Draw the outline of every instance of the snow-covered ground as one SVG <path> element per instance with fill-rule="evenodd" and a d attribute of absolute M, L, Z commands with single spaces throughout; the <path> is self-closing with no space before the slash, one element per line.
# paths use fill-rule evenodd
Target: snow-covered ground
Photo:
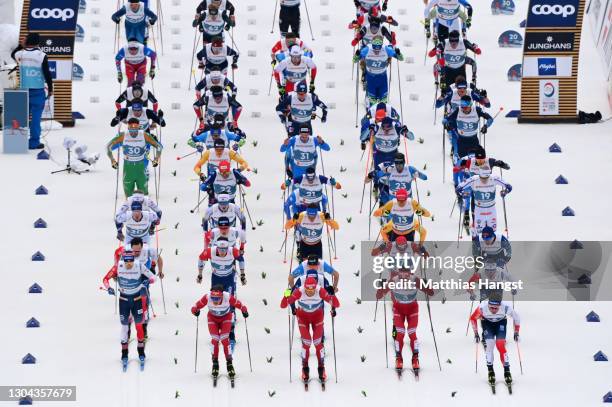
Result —
<path fill-rule="evenodd" d="M 308 1 L 315 40 L 311 41 L 304 9 L 301 34 L 314 50 L 319 69 L 317 92 L 326 103 L 335 105 L 326 124 L 315 122 L 315 129 L 333 148 L 324 157 L 327 174 L 336 175 L 348 197 L 334 196 L 339 223 L 337 268 L 341 274 L 336 335 L 338 385 L 334 380 L 330 318 L 326 322 L 327 369 L 330 382 L 325 395 L 315 386 L 305 395 L 298 382 L 299 344 L 294 341 L 293 383 L 289 383 L 287 313 L 278 307 L 290 265 L 282 263 L 281 201 L 282 157 L 278 150 L 285 134 L 275 115 L 276 90 L 268 97 L 269 50 L 279 33 L 270 34 L 274 1 L 236 0 L 238 26 L 233 32 L 241 54 L 236 79 L 244 112 L 239 125 L 249 134 L 243 154 L 257 173 L 248 174 L 253 184 L 246 199 L 254 219 L 264 224 L 248 234 L 247 265 L 248 285 L 237 290 L 252 314 L 248 321 L 254 372 L 250 374 L 243 321 L 239 322 L 235 364 L 238 375 L 235 391 L 221 378 L 219 389 L 211 389 L 207 326 L 200 322 L 199 373 L 194 374 L 195 320 L 188 310 L 206 288 L 195 284 L 196 260 L 202 245 L 200 217 L 188 211 L 196 204 L 197 194 L 192 158 L 176 161 L 176 156 L 190 152 L 185 143 L 194 126 L 193 92 L 187 90 L 194 32 L 191 25 L 196 2 L 179 0 L 164 3 L 164 46 L 154 90 L 166 115 L 160 201 L 164 216 L 159 242 L 165 261 L 166 316 L 159 286 L 152 287 L 156 319 L 150 324 L 146 371 L 141 373 L 132 362 L 127 373 L 120 373 L 119 317 L 113 313 L 113 299 L 98 289 L 117 243 L 111 214 L 114 204 L 115 174 L 105 156 L 91 173 L 80 175 L 49 175 L 66 164 L 61 140 L 69 135 L 100 153 L 115 131 L 109 127 L 119 89 L 115 76 L 112 15 L 116 2 L 92 0 L 78 22 L 86 29 L 86 43 L 77 43 L 75 60 L 85 69 L 85 81 L 74 84 L 74 109 L 86 115 L 74 128 L 49 132 L 46 137 L 53 160 L 37 161 L 33 157 L 3 155 L 0 164 L 3 192 L 2 276 L 0 354 L 0 385 L 77 385 L 78 402 L 61 405 L 98 406 L 241 405 L 321 405 L 332 402 L 360 405 L 471 405 L 491 402 L 481 350 L 478 375 L 474 373 L 475 351 L 471 336 L 464 336 L 468 306 L 465 302 L 432 303 L 432 314 L 443 371 L 439 372 L 425 307 L 422 303 L 418 334 L 421 342 L 421 380 L 417 383 L 407 374 L 400 383 L 391 369 L 385 369 L 383 318 L 373 322 L 374 303 L 355 303 L 360 294 L 360 280 L 352 274 L 359 269 L 359 242 L 367 238 L 367 216 L 358 214 L 364 170 L 355 125 L 354 83 L 351 79 L 351 31 L 345 28 L 355 12 L 350 0 Z M 612 238 L 608 190 L 600 184 L 611 171 L 612 122 L 593 125 L 521 125 L 500 115 L 487 136 L 487 152 L 513 166 L 505 175 L 514 188 L 506 203 L 511 240 L 604 240 Z M 508 343 L 515 384 L 514 396 L 499 388 L 498 400 L 503 406 L 524 405 L 539 399 L 553 405 L 598 405 L 606 392 L 612 390 L 612 368 L 606 363 L 596 364 L 591 357 L 598 350 L 612 352 L 611 308 L 605 303 L 516 302 L 523 321 L 521 348 L 525 375 L 520 375 L 515 344 Z M 425 222 L 431 240 L 455 240 L 457 221 L 448 217 L 454 196 L 448 175 L 442 184 L 440 127 L 433 126 L 431 61 L 423 67 L 424 43 L 421 4 L 412 7 L 390 0 L 390 11 L 406 30 L 398 30 L 399 44 L 410 61 L 400 64 L 404 121 L 424 143 L 409 142 L 409 159 L 418 169 L 426 165 L 430 181 L 419 183 L 423 205 L 435 214 L 435 222 Z M 470 36 L 484 51 L 478 58 L 479 86 L 486 88 L 493 102 L 491 111 L 519 109 L 519 84 L 505 81 L 507 68 L 521 61 L 521 49 L 499 49 L 496 38 L 504 29 L 517 29 L 526 12 L 526 2 L 520 2 L 515 16 L 490 16 L 489 3 L 477 3 Z M 601 110 L 604 117 L 610 116 L 601 66 L 585 24 L 580 63 L 579 108 L 586 111 Z M 586 324 L 584 316 L 593 308 L 601 315 L 603 324 Z M 394 65 L 391 102 L 399 108 L 397 73 Z M 20 365 L 21 357 L 30 352 L 38 358 L 37 365 Z M 25 329 L 25 321 L 34 316 L 41 321 L 41 329 Z M 29 258 L 37 249 L 43 252 L 47 261 L 33 264 Z M 34 281 L 44 287 L 41 295 L 25 294 Z M 49 229 L 31 228 L 38 216 L 48 221 Z M 563 154 L 548 154 L 548 146 L 556 141 L 563 149 Z M 49 196 L 34 196 L 34 189 L 43 183 L 49 190 Z M 565 205 L 576 210 L 576 217 L 560 217 Z M 569 178 L 569 185 L 553 184 L 559 173 Z"/>

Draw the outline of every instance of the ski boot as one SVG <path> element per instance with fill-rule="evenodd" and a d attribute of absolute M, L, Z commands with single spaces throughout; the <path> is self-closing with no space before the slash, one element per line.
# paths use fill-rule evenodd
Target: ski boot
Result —
<path fill-rule="evenodd" d="M 145 352 L 144 341 L 139 341 L 138 343 L 138 347 L 137 347 L 140 363 L 140 369 L 141 371 L 144 370 L 145 362 L 145 356 L 146 358 Z"/>
<path fill-rule="evenodd" d="M 327 377 L 324 365 L 320 364 L 318 367 L 318 374 L 319 380 L 321 384 L 323 392 L 325 389 L 325 385 Z"/>
<path fill-rule="evenodd" d="M 307 382 L 309 379 L 309 366 L 306 365 L 302 367 L 302 380 L 303 382 Z"/>
<path fill-rule="evenodd" d="M 236 375 L 235 368 L 234 370 L 232 359 L 228 359 L 227 362 L 227 372 L 230 379 L 233 379 Z"/>
<path fill-rule="evenodd" d="M 466 233 L 469 229 L 470 225 L 470 217 L 469 210 L 465 210 L 463 216 L 463 224 L 466 231 Z"/>
<path fill-rule="evenodd" d="M 122 344 L 122 354 L 121 356 L 122 368 L 124 372 L 127 370 L 128 360 L 128 351 L 127 344 L 125 344 L 125 348 L 123 347 L 124 345 Z"/>
<path fill-rule="evenodd" d="M 398 356 L 396 357 L 395 368 L 397 370 L 402 370 L 403 368 L 403 360 L 402 356 Z"/>
<path fill-rule="evenodd" d="M 212 370 L 211 374 L 213 379 L 213 387 L 216 387 L 217 381 L 219 374 L 219 363 L 218 358 L 213 357 L 212 360 Z"/>
<path fill-rule="evenodd" d="M 509 366 L 504 366 L 504 376 L 505 382 L 507 385 L 511 385 L 512 383 L 512 377 L 509 368 Z"/>
<path fill-rule="evenodd" d="M 143 327 L 144 337 L 145 343 L 148 339 L 148 332 L 147 330 L 148 326 L 148 322 L 146 322 L 142 324 Z"/>
<path fill-rule="evenodd" d="M 395 326 L 395 324 L 392 328 L 392 335 L 391 335 L 393 339 L 395 339 L 397 335 L 397 330 Z"/>
<path fill-rule="evenodd" d="M 414 352 L 412 356 L 412 366 L 413 370 L 418 371 L 420 368 L 419 360 L 419 356 L 418 352 Z"/>
<path fill-rule="evenodd" d="M 401 378 L 402 373 L 403 369 L 403 359 L 401 355 L 397 355 L 399 356 L 396 356 L 395 367 L 396 372 L 398 376 L 398 378 Z"/>
<path fill-rule="evenodd" d="M 487 365 L 488 371 L 488 382 L 491 386 L 495 386 L 496 379 L 495 377 L 495 373 L 492 365 Z"/>
<path fill-rule="evenodd" d="M 304 386 L 304 390 L 307 391 L 308 391 L 309 381 L 310 380 L 309 375 L 309 366 L 307 365 L 303 365 L 302 368 L 302 381 Z"/>

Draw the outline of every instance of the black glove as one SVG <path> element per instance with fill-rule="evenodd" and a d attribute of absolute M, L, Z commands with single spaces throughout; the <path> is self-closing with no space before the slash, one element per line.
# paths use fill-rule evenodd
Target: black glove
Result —
<path fill-rule="evenodd" d="M 386 11 L 388 6 L 387 1 L 384 1 L 382 4 L 382 11 Z"/>
<path fill-rule="evenodd" d="M 335 295 L 335 291 L 333 286 L 326 286 L 325 288 L 328 294 L 331 295 Z"/>
<path fill-rule="evenodd" d="M 165 115 L 164 114 L 163 110 L 159 109 L 157 115 L 158 113 L 158 117 L 161 118 Z"/>
<path fill-rule="evenodd" d="M 364 151 L 366 150 L 366 144 L 365 142 L 361 142 L 361 150 Z"/>
<path fill-rule="evenodd" d="M 156 225 L 155 224 L 151 224 L 149 228 L 149 235 L 153 235 L 155 232 Z"/>
<path fill-rule="evenodd" d="M 201 273 L 202 272 L 198 273 L 196 280 L 199 285 L 202 281 L 202 277 L 203 278 Z"/>
<path fill-rule="evenodd" d="M 242 313 L 242 314 L 244 318 L 248 318 L 249 316 L 249 314 L 247 310 L 243 310 Z"/>
<path fill-rule="evenodd" d="M 120 18 L 118 18 L 114 17 L 113 19 L 112 17 L 113 22 L 117 24 L 121 23 L 120 22 Z"/>
<path fill-rule="evenodd" d="M 124 239 L 125 238 L 123 233 L 122 230 L 118 230 L 117 232 L 117 236 L 116 236 L 118 240 L 123 241 Z"/>
<path fill-rule="evenodd" d="M 481 128 L 481 130 L 482 134 L 486 134 L 488 130 L 488 128 L 486 124 L 484 124 Z"/>
<path fill-rule="evenodd" d="M 506 163 L 502 161 L 497 161 L 497 165 L 501 168 L 507 170 L 511 169 L 510 168 L 510 166 Z"/>
<path fill-rule="evenodd" d="M 480 335 L 476 332 L 474 335 L 475 344 L 476 343 L 480 343 L 481 337 L 480 339 Z"/>
<path fill-rule="evenodd" d="M 332 308 L 330 312 L 330 313 L 333 319 L 334 316 L 335 318 L 337 314 L 337 313 L 335 308 Z"/>
<path fill-rule="evenodd" d="M 240 275 L 240 280 L 242 285 L 246 285 L 247 282 L 245 273 L 243 272 L 241 272 Z"/>
<path fill-rule="evenodd" d="M 325 220 L 327 220 L 331 219 L 331 217 L 329 213 L 327 212 L 325 212 L 324 215 Z"/>
<path fill-rule="evenodd" d="M 327 121 L 327 111 L 323 111 L 322 117 L 321 118 L 321 122 L 324 123 Z"/>
<path fill-rule="evenodd" d="M 299 213 L 294 213 L 292 217 L 293 220 L 297 220 L 299 217 Z"/>
<path fill-rule="evenodd" d="M 486 98 L 487 96 L 488 95 L 486 90 L 485 89 L 481 89 L 479 92 L 479 93 L 482 98 Z"/>
<path fill-rule="evenodd" d="M 515 330 L 513 337 L 515 342 L 518 342 L 519 340 L 519 332 L 516 332 Z"/>
<path fill-rule="evenodd" d="M 166 125 L 166 123 L 164 119 L 162 118 L 160 118 L 160 123 L 159 123 L 161 127 L 165 127 Z"/>
<path fill-rule="evenodd" d="M 112 127 L 114 127 L 119 124 L 120 120 L 121 119 L 117 116 L 115 117 L 111 120 L 110 125 Z"/>
<path fill-rule="evenodd" d="M 233 69 L 231 70 L 235 70 L 239 68 L 238 67 L 237 63 L 232 63 L 231 68 Z"/>

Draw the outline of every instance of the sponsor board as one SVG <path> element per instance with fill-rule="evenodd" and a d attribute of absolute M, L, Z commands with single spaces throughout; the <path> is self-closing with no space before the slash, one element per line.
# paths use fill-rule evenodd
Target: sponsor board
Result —
<path fill-rule="evenodd" d="M 76 26 L 76 30 L 75 37 L 76 42 L 84 42 L 85 32 L 83 28 L 83 27 L 77 24 Z"/>
<path fill-rule="evenodd" d="M 525 52 L 551 53 L 560 52 L 569 52 L 574 51 L 574 42 L 575 34 L 571 32 L 527 32 L 525 36 L 524 49 Z"/>
<path fill-rule="evenodd" d="M 536 56 L 525 56 L 523 60 L 523 77 L 572 77 L 572 57 L 570 56 L 542 57 Z"/>
<path fill-rule="evenodd" d="M 579 0 L 532 0 L 529 5 L 527 24 L 527 28 L 539 28 L 546 27 L 557 28 L 576 27 L 579 5 Z"/>
<path fill-rule="evenodd" d="M 28 17 L 28 30 L 33 31 L 39 30 L 46 31 L 71 31 L 75 29 L 76 25 L 78 9 L 78 4 L 79 0 L 53 0 L 52 2 L 48 0 L 31 0 Z"/>
<path fill-rule="evenodd" d="M 74 38 L 72 35 L 68 36 L 48 35 L 44 34 L 40 34 L 41 40 L 40 45 L 40 49 L 44 52 L 50 57 L 57 56 L 69 56 L 73 55 L 74 49 Z"/>
<path fill-rule="evenodd" d="M 491 4 L 491 11 L 493 15 L 503 14 L 506 15 L 513 15 L 515 10 L 515 4 L 513 0 L 493 0 Z"/>
<path fill-rule="evenodd" d="M 523 39 L 520 33 L 513 30 L 507 30 L 500 35 L 498 39 L 498 43 L 499 47 L 510 48 L 519 48 L 523 46 Z"/>
<path fill-rule="evenodd" d="M 71 60 L 55 60 L 49 59 L 49 69 L 51 73 L 53 80 L 68 80 L 68 81 L 72 80 L 72 76 L 73 64 Z"/>
<path fill-rule="evenodd" d="M 520 64 L 516 64 L 509 68 L 507 75 L 508 81 L 520 81 L 522 76 L 522 65 Z"/>
<path fill-rule="evenodd" d="M 84 77 L 84 71 L 82 67 L 78 64 L 77 63 L 73 63 L 72 72 L 72 80 L 75 81 L 82 81 Z"/>
<path fill-rule="evenodd" d="M 559 81 L 554 79 L 547 79 L 545 80 L 539 80 L 539 115 L 559 115 Z"/>

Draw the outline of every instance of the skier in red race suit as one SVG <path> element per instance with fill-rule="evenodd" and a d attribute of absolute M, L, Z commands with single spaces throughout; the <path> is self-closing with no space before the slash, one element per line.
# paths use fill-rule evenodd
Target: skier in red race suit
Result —
<path fill-rule="evenodd" d="M 324 328 L 324 301 L 332 305 L 332 317 L 335 317 L 335 308 L 339 308 L 340 304 L 336 296 L 329 293 L 317 279 L 315 276 L 308 276 L 303 285 L 292 290 L 287 289 L 281 303 L 281 308 L 285 308 L 289 305 L 297 303 L 297 310 L 296 314 L 302 342 L 302 380 L 307 383 L 309 379 L 309 368 L 308 364 L 310 353 L 310 346 L 314 345 L 318 363 L 318 370 L 319 380 L 324 383 L 326 379 L 324 363 L 324 350 L 322 339 Z"/>
<path fill-rule="evenodd" d="M 418 324 L 419 305 L 416 299 L 418 290 L 422 291 L 427 295 L 431 297 L 434 293 L 432 289 L 422 287 L 422 279 L 414 274 L 413 270 L 409 268 L 401 268 L 390 273 L 386 287 L 378 289 L 376 295 L 377 299 L 381 299 L 390 291 L 393 305 L 393 333 L 396 356 L 396 369 L 399 373 L 403 368 L 403 359 L 402 352 L 404 344 L 404 338 L 407 332 L 410 342 L 410 347 L 412 351 L 412 367 L 416 375 L 420 367 L 418 358 L 419 354 L 419 345 L 416 332 Z M 408 284 L 409 281 L 412 286 L 399 288 L 389 288 L 390 283 L 396 284 L 401 283 Z"/>
<path fill-rule="evenodd" d="M 217 284 L 212 287 L 210 292 L 206 294 L 199 300 L 195 304 L 191 309 L 192 314 L 196 317 L 200 315 L 200 310 L 207 305 L 209 310 L 207 316 L 209 332 L 211 336 L 212 354 L 212 375 L 215 380 L 219 373 L 219 364 L 218 360 L 219 352 L 219 342 L 221 343 L 227 364 L 227 372 L 231 381 L 235 376 L 232 355 L 229 348 L 229 336 L 232 325 L 233 309 L 240 309 L 245 319 L 249 316 L 246 306 L 225 290 L 221 284 Z"/>

